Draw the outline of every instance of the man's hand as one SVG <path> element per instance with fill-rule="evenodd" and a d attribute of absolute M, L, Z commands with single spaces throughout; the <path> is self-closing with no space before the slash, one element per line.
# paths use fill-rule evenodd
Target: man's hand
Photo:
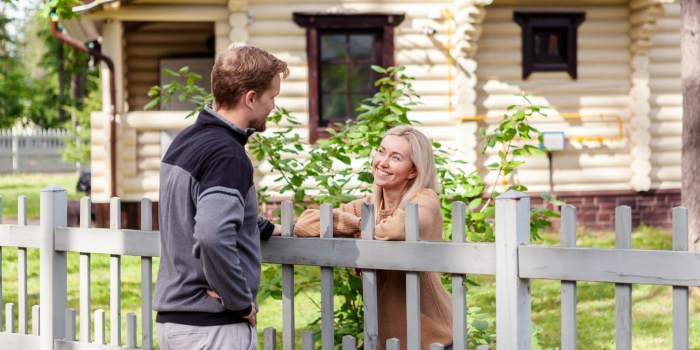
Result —
<path fill-rule="evenodd" d="M 256 326 L 256 314 L 257 312 L 255 304 L 253 302 L 251 311 L 249 315 L 244 317 L 247 321 L 248 319 L 249 324 L 254 327 Z"/>
<path fill-rule="evenodd" d="M 212 298 L 218 300 L 216 301 L 221 301 L 222 299 L 215 291 L 206 289 L 206 292 L 208 296 Z"/>
<path fill-rule="evenodd" d="M 257 312 L 255 304 L 253 302 L 250 314 L 244 317 L 254 328 L 256 325 L 256 314 Z M 221 297 L 215 291 L 206 289 L 206 292 L 208 296 L 220 302 L 221 302 Z"/>
<path fill-rule="evenodd" d="M 280 236 L 282 232 L 282 228 L 281 225 L 275 224 L 274 225 L 274 229 L 272 235 L 273 236 Z"/>

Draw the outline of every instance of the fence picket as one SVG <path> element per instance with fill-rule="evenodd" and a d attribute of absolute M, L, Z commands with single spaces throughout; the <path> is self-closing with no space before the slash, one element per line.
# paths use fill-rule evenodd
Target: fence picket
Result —
<path fill-rule="evenodd" d="M 400 343 L 399 339 L 395 338 L 391 338 L 386 340 L 386 350 L 400 350 Z"/>
<path fill-rule="evenodd" d="M 689 346 L 688 301 L 689 291 L 688 287 L 678 286 L 674 286 L 672 290 L 673 310 L 672 322 L 673 334 L 673 350 L 687 350 Z M 673 208 L 672 215 L 672 243 L 674 251 L 688 251 L 688 209 L 681 207 Z"/>
<path fill-rule="evenodd" d="M 322 350 L 334 350 L 334 292 L 333 267 L 321 267 L 321 303 L 322 325 L 321 330 L 322 346 Z M 327 204 L 322 204 L 320 210 L 320 238 L 333 238 L 333 214 L 331 205 Z"/>
<path fill-rule="evenodd" d="M 561 350 L 576 350 L 577 335 L 576 320 L 576 307 L 577 303 L 576 296 L 576 292 L 577 286 L 576 281 L 561 281 Z M 560 245 L 566 247 L 576 247 L 576 208 L 569 204 L 562 206 L 561 211 L 560 236 Z"/>
<path fill-rule="evenodd" d="M 47 130 L 37 129 L 13 129 L 0 129 L 0 172 L 7 173 L 16 172 L 43 172 L 72 171 L 77 169 L 77 163 L 68 163 L 63 160 L 61 154 L 65 147 L 63 140 L 68 134 L 66 130 L 58 129 L 51 129 Z"/>
<path fill-rule="evenodd" d="M 32 335 L 36 336 L 40 336 L 40 314 L 41 314 L 39 305 L 33 305 L 32 308 Z"/>
<path fill-rule="evenodd" d="M 5 306 L 6 321 L 5 332 L 8 333 L 14 333 L 14 304 L 12 303 L 7 303 Z"/>
<path fill-rule="evenodd" d="M 18 333 L 23 334 L 27 334 L 27 248 L 20 247 L 17 251 L 17 259 L 18 269 L 17 273 L 18 281 Z M 27 226 L 27 197 L 21 194 L 18 198 L 18 225 Z"/>
<path fill-rule="evenodd" d="M 67 194 L 64 189 L 54 186 L 50 186 L 42 190 L 40 201 L 40 225 L 42 233 L 40 247 L 40 286 L 41 324 L 40 349 L 52 349 L 55 340 L 64 338 L 65 324 L 64 326 L 67 297 L 67 253 L 54 250 L 55 244 L 54 232 L 56 227 L 65 227 L 67 223 Z"/>
<path fill-rule="evenodd" d="M 529 198 L 526 194 L 515 191 L 509 191 L 496 198 L 496 220 L 495 224 L 496 248 L 496 300 L 499 306 L 496 310 L 497 343 L 499 348 L 506 349 L 523 349 L 527 350 L 531 348 L 531 314 L 530 281 L 519 277 L 518 272 L 518 247 L 529 243 L 530 235 L 530 203 Z"/>
<path fill-rule="evenodd" d="M 121 255 L 111 255 L 110 260 L 110 345 L 119 347 L 121 338 L 121 294 L 120 290 L 121 274 Z M 110 199 L 110 229 L 121 229 L 121 202 L 120 198 L 114 197 Z"/>
<path fill-rule="evenodd" d="M 407 331 L 407 350 L 421 350 L 421 331 L 420 308 L 420 279 L 419 272 L 406 272 L 406 309 Z M 418 205 L 415 203 L 409 203 L 406 205 L 405 230 L 405 240 L 409 242 L 419 241 L 419 220 Z"/>
<path fill-rule="evenodd" d="M 304 331 L 302 335 L 302 349 L 305 350 L 314 350 L 314 333 L 311 331 Z"/>
<path fill-rule="evenodd" d="M 376 270 L 362 269 L 363 296 L 364 324 L 364 350 L 379 350 L 378 327 L 378 314 Z M 374 214 L 374 206 L 371 204 L 363 203 L 361 211 L 361 238 L 364 240 L 374 240 L 375 219 Z"/>
<path fill-rule="evenodd" d="M 617 283 L 615 288 L 616 304 L 616 350 L 631 350 L 632 328 L 632 289 L 630 284 L 623 284 Z M 631 210 L 630 206 L 618 206 L 615 210 L 616 249 L 627 249 L 631 248 L 631 233 L 632 229 Z"/>
<path fill-rule="evenodd" d="M 126 314 L 126 345 L 128 349 L 135 349 L 137 346 L 137 331 L 136 333 L 137 325 L 137 318 L 135 313 L 131 312 Z"/>
<path fill-rule="evenodd" d="M 294 350 L 295 346 L 294 304 L 294 265 L 282 265 L 282 269 L 283 319 L 283 350 Z M 288 201 L 283 201 L 281 210 L 282 236 L 287 237 L 293 236 L 293 229 L 294 211 L 293 204 Z"/>
<path fill-rule="evenodd" d="M 466 350 L 468 341 L 467 321 L 466 317 L 467 313 L 466 302 L 466 290 L 464 282 L 465 276 L 460 274 L 452 274 L 451 280 L 452 284 L 452 301 L 453 333 L 453 349 L 460 350 Z M 455 243 L 464 243 L 466 232 L 466 205 L 462 202 L 452 202 L 452 222 L 451 226 L 452 240 Z"/>
<path fill-rule="evenodd" d="M 145 350 L 151 350 L 153 347 L 152 304 L 152 257 L 141 257 L 141 304 L 142 326 L 142 348 Z M 150 199 L 143 198 L 141 202 L 141 216 L 140 229 L 146 231 L 151 231 L 153 226 L 152 203 Z"/>
<path fill-rule="evenodd" d="M 268 327 L 264 329 L 263 336 L 263 349 L 266 350 L 277 350 L 277 343 L 276 332 L 275 328 L 271 327 Z"/>
<path fill-rule="evenodd" d="M 94 315 L 94 325 L 95 343 L 101 345 L 105 345 L 105 312 L 101 309 L 96 309 Z"/>
<path fill-rule="evenodd" d="M 443 344 L 439 343 L 432 343 L 430 346 L 430 350 L 444 350 L 445 346 Z"/>
<path fill-rule="evenodd" d="M 357 350 L 356 341 L 355 337 L 350 335 L 347 335 L 342 337 L 342 350 Z"/>
<path fill-rule="evenodd" d="M 90 343 L 91 312 L 91 269 L 90 265 L 91 259 L 91 254 L 87 253 L 80 253 L 79 260 L 79 281 L 80 298 L 79 302 L 80 332 L 79 337 L 81 343 Z M 91 201 L 89 197 L 82 197 L 80 203 L 80 227 L 86 229 L 91 227 Z"/>
<path fill-rule="evenodd" d="M 65 322 L 66 326 L 65 333 L 65 339 L 69 341 L 76 341 L 76 313 L 74 309 L 67 309 L 65 315 Z"/>

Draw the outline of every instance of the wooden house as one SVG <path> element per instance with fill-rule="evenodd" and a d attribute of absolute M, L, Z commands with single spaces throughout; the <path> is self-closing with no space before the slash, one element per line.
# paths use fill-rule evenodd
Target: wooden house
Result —
<path fill-rule="evenodd" d="M 508 104 L 519 102 L 518 94 L 526 93 L 535 104 L 548 106 L 548 117 L 536 120 L 535 125 L 564 146 L 547 157 L 532 158 L 515 176 L 534 192 L 552 191 L 579 208 L 579 220 L 590 227 L 612 228 L 611 210 L 618 203 L 632 206 L 636 222 L 664 226 L 670 223 L 669 208 L 680 201 L 681 161 L 680 4 L 674 0 L 327 0 L 169 0 L 93 1 L 75 9 L 99 27 L 102 51 L 114 60 L 116 83 L 116 146 L 110 147 L 109 96 L 105 77 L 103 110 L 92 113 L 92 201 L 105 203 L 112 195 L 134 203 L 144 196 L 158 200 L 160 158 L 173 135 L 189 123 L 187 105 L 162 105 L 158 111 L 144 111 L 149 87 L 163 82 L 162 68 L 188 65 L 207 77 L 214 55 L 233 44 L 250 44 L 267 50 L 289 63 L 291 74 L 283 83 L 277 104 L 288 109 L 303 122 L 296 130 L 311 143 L 323 135 L 323 128 L 330 122 L 352 116 L 353 103 L 373 92 L 366 84 L 369 64 L 404 64 L 409 74 L 416 77 L 415 87 L 423 102 L 411 114 L 431 138 L 464 151 L 468 160 L 481 168 L 492 155 L 481 155 L 477 129 L 496 123 Z M 323 79 L 325 69 L 347 71 L 341 80 Z M 115 157 L 115 170 L 111 171 L 109 157 Z M 495 178 L 484 169 L 487 180 Z M 270 183 L 263 173 L 261 183 Z"/>

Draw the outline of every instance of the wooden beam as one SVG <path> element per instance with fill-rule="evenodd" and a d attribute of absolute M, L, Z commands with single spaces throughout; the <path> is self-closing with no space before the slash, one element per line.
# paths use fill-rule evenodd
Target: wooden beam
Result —
<path fill-rule="evenodd" d="M 637 284 L 673 285 L 680 286 L 700 286 L 700 271 L 696 268 L 699 257 L 698 253 L 674 251 L 619 249 L 571 248 L 543 246 L 521 246 L 519 250 L 519 276 L 523 278 L 603 282 Z"/>
<path fill-rule="evenodd" d="M 227 6 L 215 5 L 126 5 L 114 10 L 104 9 L 87 15 L 88 19 L 99 20 L 109 19 L 123 21 L 171 21 L 194 22 L 204 21 L 208 22 L 228 20 L 229 12 Z"/>

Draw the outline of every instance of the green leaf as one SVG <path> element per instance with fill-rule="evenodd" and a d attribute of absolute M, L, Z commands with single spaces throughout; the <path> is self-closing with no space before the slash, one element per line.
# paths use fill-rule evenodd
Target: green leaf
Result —
<path fill-rule="evenodd" d="M 387 72 L 386 69 L 382 68 L 381 66 L 375 65 L 371 65 L 371 69 L 376 72 L 378 73 L 385 74 Z"/>
<path fill-rule="evenodd" d="M 351 163 L 351 159 L 347 156 L 339 154 L 337 154 L 336 153 L 335 158 L 346 164 L 350 165 Z"/>
<path fill-rule="evenodd" d="M 144 110 L 150 110 L 157 106 L 160 102 L 160 97 L 156 97 L 150 101 L 144 106 Z"/>
<path fill-rule="evenodd" d="M 468 207 L 470 210 L 474 210 L 482 205 L 483 201 L 482 198 L 476 197 L 478 198 L 475 198 L 469 202 Z"/>

